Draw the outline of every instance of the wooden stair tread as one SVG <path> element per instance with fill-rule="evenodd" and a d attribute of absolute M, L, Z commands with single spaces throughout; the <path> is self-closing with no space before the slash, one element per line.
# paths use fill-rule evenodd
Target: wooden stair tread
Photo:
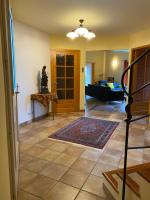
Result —
<path fill-rule="evenodd" d="M 119 193 L 118 188 L 118 183 L 114 177 L 111 175 L 116 174 L 116 170 L 113 171 L 112 169 L 112 171 L 104 172 L 103 175 L 106 179 L 111 185 L 117 193 Z"/>
<path fill-rule="evenodd" d="M 128 175 L 127 173 L 126 178 L 126 183 L 131 190 L 134 191 L 135 194 L 139 197 L 140 197 L 140 188 L 138 184 L 129 176 Z M 123 180 L 123 175 L 125 174 L 121 171 L 119 169 L 117 173 L 119 177 Z"/>
<path fill-rule="evenodd" d="M 150 168 L 148 169 L 142 170 L 138 170 L 138 174 L 143 177 L 146 181 L 150 183 Z"/>
<path fill-rule="evenodd" d="M 149 182 L 150 182 L 150 163 L 145 163 L 143 164 L 137 165 L 129 167 L 127 167 L 127 170 L 126 183 L 132 190 L 133 191 L 134 191 L 137 196 L 140 197 L 140 188 L 138 184 L 129 176 L 129 174 L 134 173 L 138 173 L 140 175 Z M 117 193 L 119 193 L 118 188 L 118 184 L 117 180 L 112 176 L 115 174 L 117 174 L 123 181 L 123 175 L 124 169 L 122 168 L 123 169 L 118 169 L 110 171 L 104 172 L 103 175 L 106 179 L 111 185 Z"/>

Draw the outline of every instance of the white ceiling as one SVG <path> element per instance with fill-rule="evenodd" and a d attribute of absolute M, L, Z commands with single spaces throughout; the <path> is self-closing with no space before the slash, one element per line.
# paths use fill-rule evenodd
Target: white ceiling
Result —
<path fill-rule="evenodd" d="M 64 35 L 79 25 L 78 20 L 81 19 L 85 19 L 84 25 L 89 29 L 93 30 L 97 34 L 95 35 L 129 34 L 143 29 L 150 28 L 150 0 L 73 0 L 13 0 L 13 8 L 14 18 L 20 21 L 40 29 L 47 32 L 51 34 Z"/>

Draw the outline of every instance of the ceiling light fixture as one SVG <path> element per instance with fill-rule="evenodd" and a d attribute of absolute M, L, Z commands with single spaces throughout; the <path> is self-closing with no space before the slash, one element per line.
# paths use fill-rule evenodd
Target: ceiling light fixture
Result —
<path fill-rule="evenodd" d="M 74 39 L 78 37 L 83 37 L 89 40 L 95 38 L 96 37 L 95 33 L 94 33 L 90 30 L 86 29 L 88 28 L 83 27 L 83 24 L 84 20 L 82 19 L 79 20 L 80 24 L 79 27 L 77 29 L 70 31 L 72 32 L 67 33 L 67 35 L 66 36 L 71 39 Z"/>

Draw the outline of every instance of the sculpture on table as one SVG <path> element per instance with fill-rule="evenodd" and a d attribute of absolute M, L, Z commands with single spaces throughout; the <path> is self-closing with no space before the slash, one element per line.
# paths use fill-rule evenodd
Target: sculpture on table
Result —
<path fill-rule="evenodd" d="M 48 76 L 46 72 L 46 66 L 43 66 L 42 71 L 41 84 L 41 94 L 44 94 L 49 93 L 48 86 Z"/>

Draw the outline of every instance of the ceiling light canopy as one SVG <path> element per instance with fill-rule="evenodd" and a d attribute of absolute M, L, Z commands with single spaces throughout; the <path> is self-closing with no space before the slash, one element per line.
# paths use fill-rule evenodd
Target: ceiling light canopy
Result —
<path fill-rule="evenodd" d="M 68 33 L 67 34 L 66 36 L 71 39 L 74 39 L 78 37 L 83 37 L 89 40 L 95 38 L 96 37 L 95 33 L 94 33 L 90 30 L 86 29 L 88 28 L 83 27 L 83 23 L 84 21 L 85 20 L 81 19 L 79 20 L 80 24 L 78 28 Z"/>

